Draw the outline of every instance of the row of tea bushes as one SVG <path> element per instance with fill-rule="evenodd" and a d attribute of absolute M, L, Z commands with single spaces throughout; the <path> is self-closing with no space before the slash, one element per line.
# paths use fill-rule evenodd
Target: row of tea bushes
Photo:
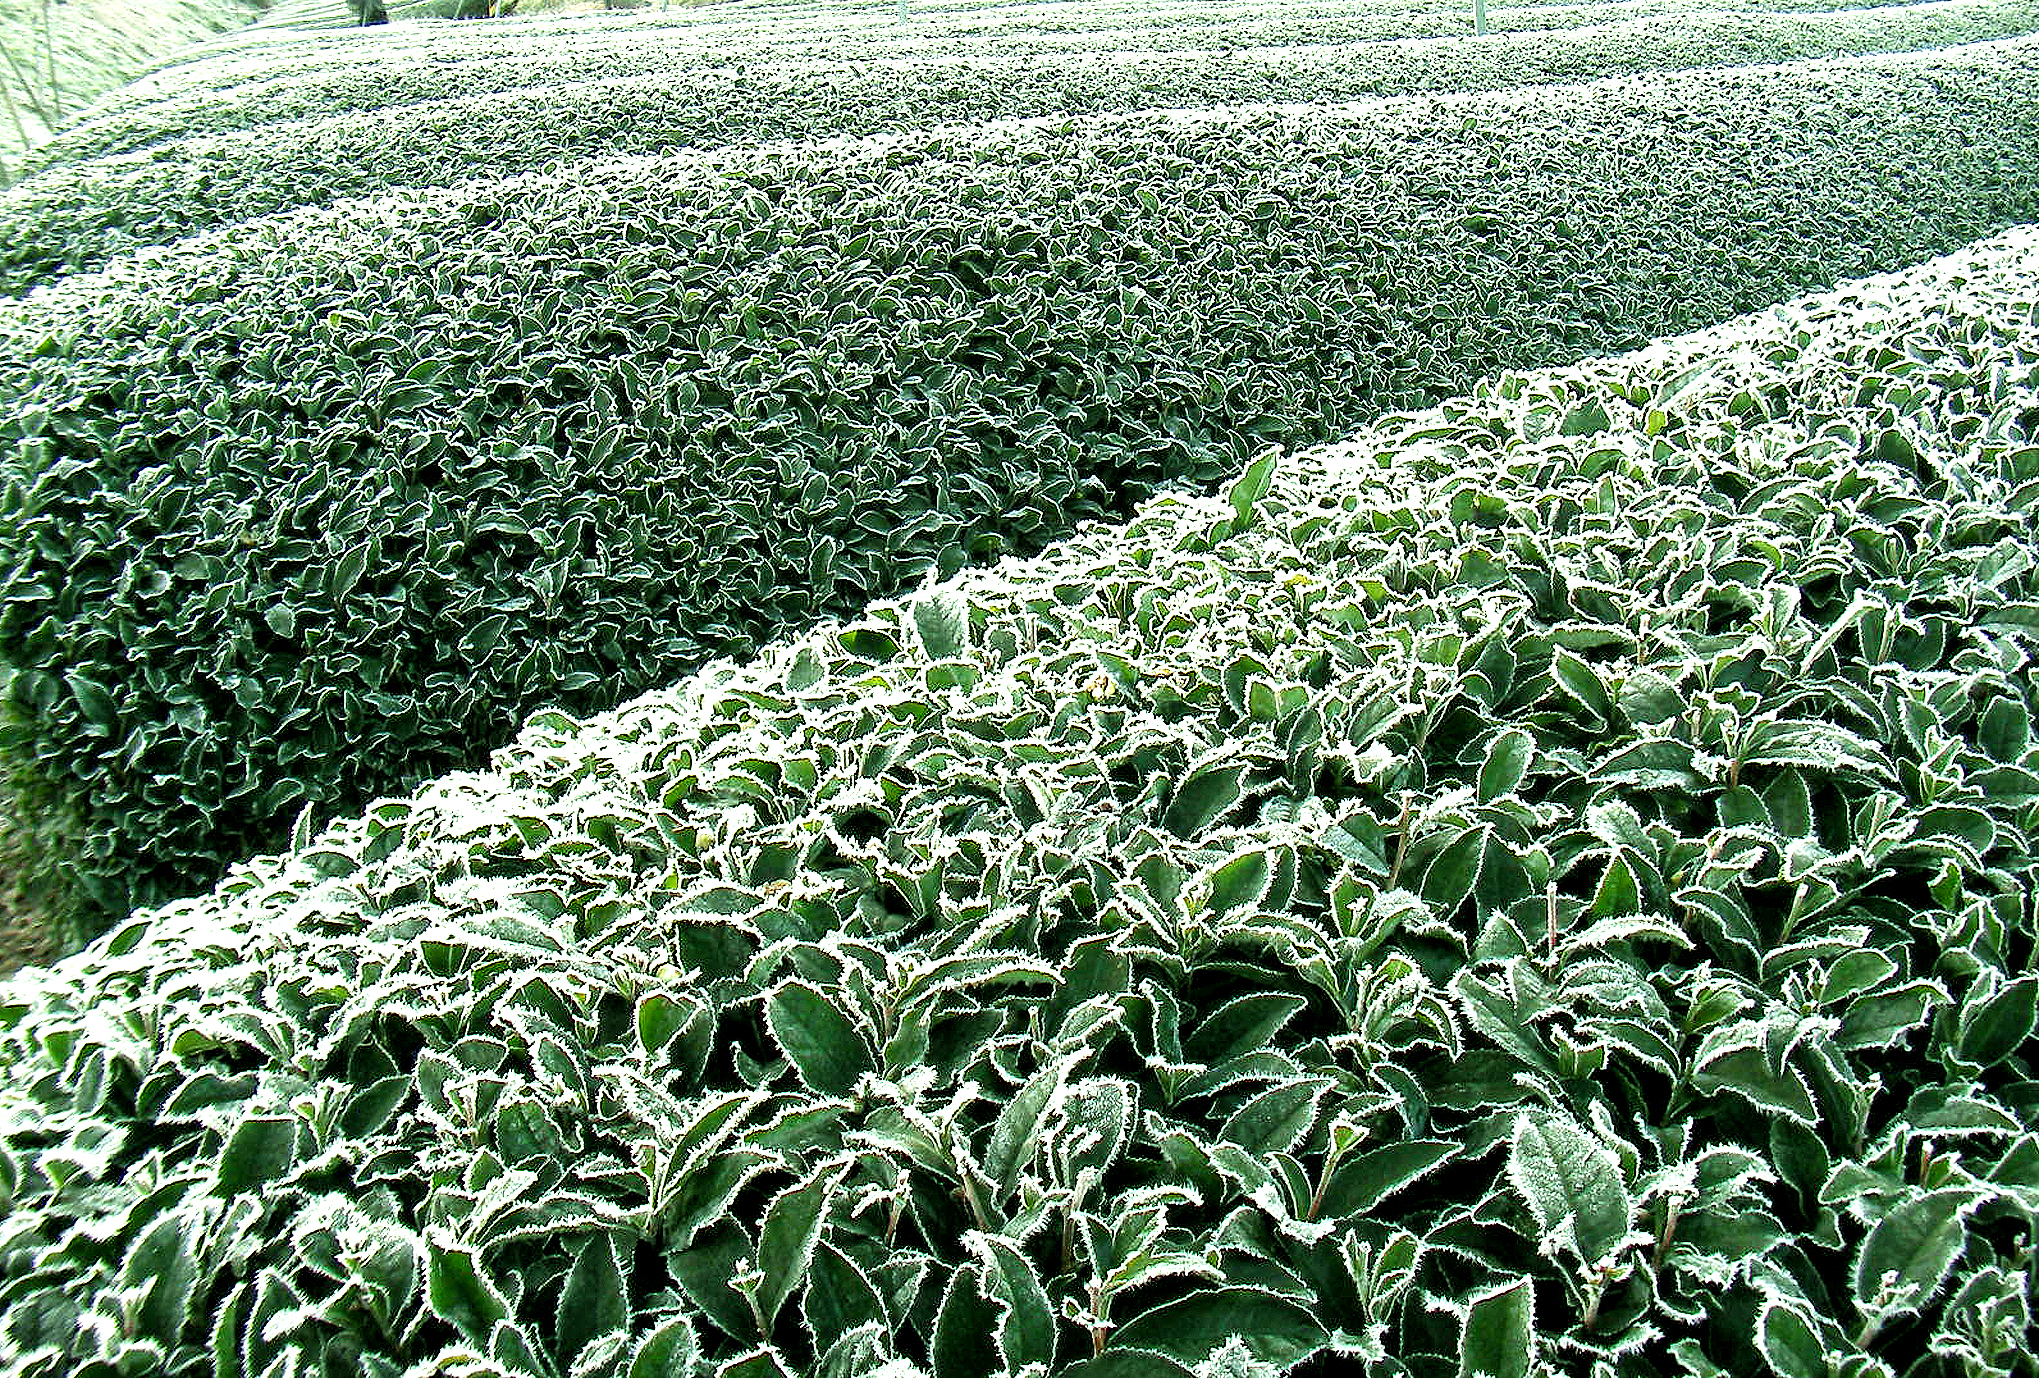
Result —
<path fill-rule="evenodd" d="M 1005 45 L 1040 43 L 1045 52 L 1095 44 L 1115 46 L 1143 34 L 1172 49 L 1201 33 L 1230 34 L 1243 26 L 1355 20 L 1403 34 L 1412 23 L 1422 32 L 1448 14 L 1465 15 L 1448 0 L 1302 0 L 1286 5 L 1260 0 L 1218 4 L 1181 0 L 1130 0 L 1126 3 L 1073 6 L 1041 3 L 972 7 L 911 5 L 908 24 L 900 26 L 894 3 L 826 5 L 806 0 L 783 6 L 725 3 L 598 15 L 543 14 L 485 24 L 391 24 L 353 34 L 343 50 L 350 61 L 376 65 L 413 63 L 428 50 L 449 63 L 517 56 L 540 60 L 560 50 L 625 50 L 633 44 L 691 45 L 696 51 L 720 50 L 740 61 L 762 60 L 826 43 L 902 53 L 945 43 L 947 51 L 991 55 Z M 338 53 L 329 34 L 242 31 L 193 59 L 166 63 L 105 102 L 103 109 L 131 108 L 182 90 L 227 87 L 238 82 L 329 66 Z M 1510 25 L 1582 24 L 1579 0 L 1512 7 Z M 1663 5 L 1666 0 L 1612 0 L 1610 18 Z M 1833 0 L 1763 0 L 1764 8 L 1831 9 Z"/>
<path fill-rule="evenodd" d="M 2039 234 L 2029 229 L 1930 266 L 1609 362 L 1499 381 L 1326 451 L 1254 462 L 1217 497 L 1159 497 L 1125 527 L 1092 527 L 1039 560 L 963 576 L 584 723 L 544 713 L 492 765 L 375 807 L 0 991 L 0 1371 L 13 1378 L 91 1373 L 672 1378 L 1269 1375 L 1288 1369 L 1407 1375 L 2026 1374 L 2039 1188 L 2034 1022 L 2039 750 L 2032 728 L 2039 589 L 2029 538 L 2039 498 Z"/>
<path fill-rule="evenodd" d="M 1396 0 L 1322 0 L 1321 6 L 1196 19 L 1195 7 L 1162 6 L 1158 13 L 1175 21 L 1099 29 L 1078 25 L 1063 33 L 1011 25 L 976 34 L 929 21 L 872 23 L 867 15 L 830 16 L 826 8 L 803 12 L 794 20 L 711 23 L 713 7 L 652 29 L 597 26 L 461 39 L 438 26 L 392 26 L 389 39 L 319 39 L 288 60 L 259 71 L 210 62 L 185 69 L 196 81 L 142 103 L 97 112 L 35 151 L 30 170 L 153 146 L 185 135 L 267 127 L 281 121 L 627 74 L 647 75 L 703 67 L 753 68 L 761 63 L 801 59 L 842 64 L 912 55 L 941 58 L 965 53 L 1010 59 L 1059 54 L 1223 51 L 1297 44 L 1344 43 L 1465 34 L 1468 21 L 1462 7 L 1407 9 Z M 1705 8 L 1691 0 L 1612 0 L 1608 3 L 1496 8 L 1496 29 L 1562 29 L 1652 14 L 1675 15 Z M 1755 10 L 1803 8 L 1811 0 L 1752 0 Z M 1933 0 L 1958 7 L 1975 0 Z"/>
<path fill-rule="evenodd" d="M 1034 122 L 842 144 L 621 163 L 259 221 L 0 306 L 0 393 L 26 400 L 0 416 L 0 657 L 8 666 L 0 740 L 18 810 L 52 881 L 101 918 L 208 883 L 234 861 L 275 842 L 303 808 L 325 814 L 484 753 L 535 707 L 603 707 L 815 617 L 854 609 L 938 564 L 1033 547 L 1169 481 L 1210 481 L 1262 443 L 1327 439 L 1384 410 L 1451 396 L 1485 373 L 1624 348 L 2039 215 L 2039 43 L 2020 41 L 1935 53 L 1344 107 Z"/>
<path fill-rule="evenodd" d="M 169 143 L 135 153 L 59 167 L 0 195 L 0 291 L 17 291 L 66 271 L 96 266 L 121 253 L 266 213 L 407 186 L 445 185 L 610 155 L 894 130 L 974 120 L 1267 101 L 1333 101 L 1420 91 L 1482 90 L 1655 70 L 1910 50 L 2028 34 L 2039 29 L 2039 0 L 1920 4 L 1826 15 L 1695 13 L 1564 30 L 1532 31 L 1476 43 L 1454 39 L 1211 53 L 921 60 L 822 66 L 794 63 L 740 69 L 718 66 L 450 98 Z M 441 89 L 464 89 L 464 64 L 428 72 Z"/>

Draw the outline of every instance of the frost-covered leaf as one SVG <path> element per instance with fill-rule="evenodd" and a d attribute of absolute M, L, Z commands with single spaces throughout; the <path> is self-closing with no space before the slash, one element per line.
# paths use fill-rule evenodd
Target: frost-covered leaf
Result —
<path fill-rule="evenodd" d="M 829 997 L 811 984 L 791 980 L 774 991 L 766 1008 L 773 1036 L 810 1088 L 826 1095 L 847 1095 L 861 1075 L 873 1070 L 870 1050 L 860 1031 Z"/>
<path fill-rule="evenodd" d="M 760 1228 L 757 1261 L 763 1278 L 755 1296 L 768 1329 L 785 1301 L 804 1281 L 828 1212 L 845 1169 L 835 1167 L 778 1194 L 766 1208 Z"/>
<path fill-rule="evenodd" d="M 1981 1202 L 1966 1188 L 1950 1188 L 1911 1197 L 1895 1206 L 1875 1223 L 1861 1244 L 1851 1273 L 1855 1300 L 1866 1320 L 1879 1324 L 1892 1317 L 1915 1313 L 1938 1293 L 1967 1245 L 1967 1219 Z"/>
<path fill-rule="evenodd" d="M 1570 1120 L 1550 1114 L 1525 1113 L 1516 1120 L 1506 1165 L 1507 1181 L 1527 1206 L 1539 1232 L 1539 1247 L 1547 1252 L 1562 1250 L 1574 1254 L 1582 1264 L 1596 1265 L 1610 1258 L 1628 1242 L 1635 1208 L 1614 1153 Z"/>
<path fill-rule="evenodd" d="M 1230 1287 L 1199 1290 L 1134 1316 L 1113 1332 L 1113 1347 L 1154 1350 L 1185 1364 L 1202 1363 L 1234 1338 L 1240 1339 L 1254 1359 L 1285 1369 L 1319 1350 L 1329 1337 L 1320 1323 L 1303 1308 L 1283 1298 L 1254 1288 Z"/>
<path fill-rule="evenodd" d="M 1537 1349 L 1533 1289 L 1529 1279 L 1521 1278 L 1467 1299 L 1458 1366 L 1460 1378 L 1528 1378 L 1536 1361 Z"/>

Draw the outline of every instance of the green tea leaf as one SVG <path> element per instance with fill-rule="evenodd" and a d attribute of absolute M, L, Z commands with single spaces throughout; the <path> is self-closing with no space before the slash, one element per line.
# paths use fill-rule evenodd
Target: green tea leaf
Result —
<path fill-rule="evenodd" d="M 1242 797 L 1246 766 L 1240 763 L 1216 762 L 1193 771 L 1179 785 L 1163 817 L 1163 825 L 1180 837 L 1193 840 L 1231 811 Z"/>
<path fill-rule="evenodd" d="M 103 736 L 112 733 L 118 726 L 119 714 L 115 699 L 107 689 L 90 678 L 77 672 L 67 672 L 65 679 L 73 698 L 93 733 Z"/>
<path fill-rule="evenodd" d="M 1064 1084 L 1069 1064 L 1065 1059 L 1042 1067 L 1007 1101 L 994 1122 L 983 1159 L 984 1172 L 1003 1194 L 1013 1191 L 1022 1168 L 1033 1155 L 1045 1127 L 1050 1106 Z"/>
<path fill-rule="evenodd" d="M 934 1378 L 977 1378 L 986 1372 L 989 1344 L 999 1325 L 999 1313 L 984 1292 L 978 1267 L 955 1268 L 936 1314 L 930 1348 Z"/>
<path fill-rule="evenodd" d="M 806 1279 L 810 1259 L 821 1234 L 825 1218 L 845 1168 L 838 1168 L 780 1193 L 766 1209 L 759 1237 L 758 1266 L 765 1276 L 756 1294 L 768 1328 L 785 1301 Z"/>
<path fill-rule="evenodd" d="M 1276 450 L 1266 453 L 1249 463 L 1239 476 L 1226 490 L 1226 501 L 1234 513 L 1231 529 L 1234 534 L 1249 530 L 1255 525 L 1258 505 L 1271 490 L 1280 452 Z"/>
<path fill-rule="evenodd" d="M 802 1310 L 804 1319 L 819 1348 L 825 1348 L 861 1325 L 887 1322 L 886 1306 L 873 1282 L 855 1262 L 825 1241 L 819 1242 L 810 1259 Z"/>
<path fill-rule="evenodd" d="M 961 656 L 969 648 L 969 602 L 959 593 L 950 589 L 939 589 L 922 596 L 912 604 L 913 619 L 924 650 L 932 660 L 949 660 Z"/>
<path fill-rule="evenodd" d="M 1205 1288 L 1142 1312 L 1114 1330 L 1109 1343 L 1111 1349 L 1151 1349 L 1184 1364 L 1199 1364 L 1232 1337 L 1241 1338 L 1255 1359 L 1284 1368 L 1298 1363 L 1320 1349 L 1330 1338 L 1323 1327 L 1306 1309 L 1271 1293 L 1248 1287 Z"/>
<path fill-rule="evenodd" d="M 433 1314 L 452 1325 L 471 1340 L 480 1343 L 492 1332 L 496 1324 L 510 1317 L 510 1305 L 478 1265 L 474 1251 L 457 1245 L 428 1243 L 427 1296 Z"/>
<path fill-rule="evenodd" d="M 1056 1318 L 1043 1285 L 1025 1255 L 1009 1241 L 997 1236 L 974 1233 L 966 1237 L 966 1244 L 984 1265 L 988 1297 L 1005 1312 L 998 1330 L 1000 1349 L 1010 1370 L 1019 1370 L 1030 1364 L 1052 1365 L 1055 1351 Z"/>
<path fill-rule="evenodd" d="M 767 1003 L 767 1018 L 774 1038 L 809 1088 L 826 1096 L 849 1095 L 860 1077 L 875 1069 L 872 1053 L 860 1032 L 822 991 L 802 981 L 787 981 L 776 990 Z"/>
<path fill-rule="evenodd" d="M 618 1259 L 616 1246 L 611 1234 L 602 1231 L 588 1236 L 581 1246 L 561 1292 L 554 1332 L 561 1363 L 570 1367 L 577 1356 L 599 1337 L 630 1330 L 631 1310 L 629 1289 Z"/>
<path fill-rule="evenodd" d="M 1511 729 L 1496 736 L 1489 746 L 1478 778 L 1478 797 L 1483 802 L 1489 802 L 1512 793 L 1526 777 L 1535 754 L 1533 740 L 1528 733 L 1518 729 Z"/>
<path fill-rule="evenodd" d="M 1251 1097 L 1228 1118 L 1219 1131 L 1220 1140 L 1235 1143 L 1257 1157 L 1291 1150 L 1316 1122 L 1318 1104 L 1330 1088 L 1328 1081 L 1307 1079 L 1274 1086 Z"/>
<path fill-rule="evenodd" d="M 685 1316 L 673 1316 L 646 1335 L 638 1344 L 629 1366 L 626 1378 L 690 1378 L 701 1360 L 697 1337 Z"/>
<path fill-rule="evenodd" d="M 1551 1114 L 1525 1113 L 1516 1122 L 1506 1166 L 1507 1181 L 1532 1212 L 1542 1251 L 1568 1250 L 1584 1264 L 1598 1264 L 1619 1250 L 1629 1237 L 1635 1209 L 1614 1154 L 1571 1122 Z"/>
<path fill-rule="evenodd" d="M 1529 1279 L 1521 1278 L 1479 1293 L 1468 1302 L 1459 1354 L 1459 1378 L 1528 1378 L 1535 1365 L 1537 1352 L 1533 1290 Z"/>
<path fill-rule="evenodd" d="M 296 1163 L 296 1147 L 300 1130 L 298 1121 L 289 1116 L 269 1115 L 250 1115 L 238 1123 L 221 1151 L 215 1170 L 215 1187 L 222 1195 L 254 1190 L 288 1175 Z"/>
<path fill-rule="evenodd" d="M 2001 985 L 1984 999 L 1964 1004 L 1959 1021 L 1959 1047 L 1962 1057 L 1979 1068 L 1991 1068 L 2014 1054 L 2031 1039 L 2039 1014 L 2039 977 L 2024 975 Z"/>
<path fill-rule="evenodd" d="M 1939 1292 L 1967 1244 L 1967 1217 L 1981 1203 L 1974 1193 L 1962 1188 L 1951 1188 L 1910 1197 L 1879 1219 L 1860 1245 L 1852 1275 L 1855 1301 L 1865 1316 L 1877 1320 L 1916 1312 Z"/>
<path fill-rule="evenodd" d="M 1758 1344 L 1763 1354 L 1780 1378 L 1830 1378 L 1830 1349 L 1796 1310 L 1773 1301 L 1765 1305 L 1758 1319 Z"/>

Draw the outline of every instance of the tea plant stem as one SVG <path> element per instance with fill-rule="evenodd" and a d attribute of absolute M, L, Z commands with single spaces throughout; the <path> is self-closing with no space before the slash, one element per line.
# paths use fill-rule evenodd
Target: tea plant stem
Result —
<path fill-rule="evenodd" d="M 1318 1217 L 1327 1189 L 1332 1170 L 1332 1164 L 1328 1161 L 1309 1200 L 1304 1219 L 1313 1223 Z"/>
<path fill-rule="evenodd" d="M 1102 1283 L 1094 1280 L 1088 1285 L 1088 1297 L 1090 1305 L 1090 1323 L 1088 1327 L 1093 1346 L 1093 1356 L 1101 1355 L 1104 1351 L 1111 1327 L 1106 1314 L 1109 1303 L 1102 1290 Z"/>
<path fill-rule="evenodd" d="M 1597 1265 L 1588 1286 L 1588 1303 L 1581 1322 L 1581 1328 L 1589 1334 L 1597 1329 L 1604 1299 L 1614 1270 L 1609 1264 Z"/>
<path fill-rule="evenodd" d="M 1391 889 L 1398 884 L 1405 860 L 1412 812 L 1412 800 L 1405 796 L 1398 824 L 1396 849 L 1388 879 L 1388 884 Z"/>
<path fill-rule="evenodd" d="M 1679 1221 L 1681 1202 L 1680 1198 L 1674 1196 L 1667 1201 L 1664 1221 L 1652 1251 L 1651 1260 L 1651 1270 L 1653 1275 L 1659 1271 Z"/>
<path fill-rule="evenodd" d="M 981 1230 L 990 1231 L 992 1227 L 987 1212 L 974 1185 L 966 1169 L 961 1175 L 961 1185 L 959 1189 L 970 1208 L 977 1227 Z"/>

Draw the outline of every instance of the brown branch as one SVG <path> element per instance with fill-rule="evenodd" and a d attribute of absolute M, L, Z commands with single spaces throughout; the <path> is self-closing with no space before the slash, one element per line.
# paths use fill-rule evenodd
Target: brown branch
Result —
<path fill-rule="evenodd" d="M 34 78 L 23 72 L 10 49 L 4 44 L 0 44 L 0 58 L 4 58 L 31 109 L 47 128 L 54 129 L 54 122 L 37 97 Z"/>

